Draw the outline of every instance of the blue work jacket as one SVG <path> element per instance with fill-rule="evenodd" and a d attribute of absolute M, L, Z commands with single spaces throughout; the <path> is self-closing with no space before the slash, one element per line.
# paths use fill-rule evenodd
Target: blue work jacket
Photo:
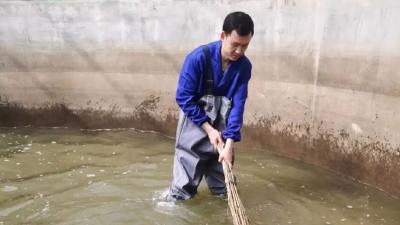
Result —
<path fill-rule="evenodd" d="M 252 66 L 248 58 L 244 55 L 237 60 L 230 63 L 228 67 L 223 72 L 221 61 L 221 41 L 216 41 L 208 44 L 210 51 L 211 65 L 213 73 L 214 79 L 213 96 L 224 96 L 232 100 L 232 106 L 231 111 L 227 120 L 226 130 L 222 131 L 222 135 L 225 140 L 229 138 L 239 142 L 241 138 L 240 130 L 243 123 L 243 119 L 244 107 L 248 92 L 248 83 L 250 79 Z M 209 119 L 205 112 L 197 103 L 200 98 L 205 95 L 206 66 L 206 59 L 202 47 L 198 47 L 186 56 L 185 60 L 180 73 L 176 95 L 176 102 L 188 118 L 199 127 Z"/>

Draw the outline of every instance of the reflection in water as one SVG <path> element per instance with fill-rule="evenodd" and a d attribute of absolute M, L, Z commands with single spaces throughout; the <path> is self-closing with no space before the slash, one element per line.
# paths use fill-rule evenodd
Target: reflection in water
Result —
<path fill-rule="evenodd" d="M 174 144 L 172 140 L 153 133 L 140 133 L 130 130 L 108 131 L 82 131 L 66 129 L 0 129 L 0 224 L 174 224 L 232 224 L 226 200 L 211 195 L 204 184 L 200 186 L 199 193 L 195 198 L 185 202 L 168 202 L 164 200 L 171 177 Z M 253 224 L 288 224 L 315 225 L 319 224 L 368 225 L 398 225 L 400 220 L 400 202 L 370 188 L 336 176 L 326 171 L 295 161 L 282 158 L 265 151 L 250 151 L 238 150 L 235 168 L 240 195 Z"/>

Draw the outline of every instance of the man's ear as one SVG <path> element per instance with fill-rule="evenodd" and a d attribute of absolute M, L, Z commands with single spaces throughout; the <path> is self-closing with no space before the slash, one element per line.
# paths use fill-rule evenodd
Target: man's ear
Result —
<path fill-rule="evenodd" d="M 220 35 L 220 39 L 223 40 L 226 38 L 226 34 L 223 30 Z"/>

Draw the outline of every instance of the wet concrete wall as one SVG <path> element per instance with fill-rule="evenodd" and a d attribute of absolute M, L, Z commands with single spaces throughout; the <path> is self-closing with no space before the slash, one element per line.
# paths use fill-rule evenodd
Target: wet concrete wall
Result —
<path fill-rule="evenodd" d="M 255 22 L 255 35 L 247 54 L 253 63 L 253 71 L 245 117 L 246 126 L 243 130 L 243 142 L 246 146 L 272 150 L 284 155 L 319 165 L 353 177 L 400 196 L 400 118 L 400 27 L 395 24 L 400 18 L 400 3 L 396 0 L 308 1 L 304 0 L 204 1 L 157 0 L 141 1 L 75 1 L 0 1 L 0 126 L 74 126 L 88 128 L 133 127 L 158 130 L 173 136 L 178 112 L 174 100 L 177 77 L 183 58 L 193 47 L 218 39 L 224 16 L 232 10 L 243 10 L 251 14 Z"/>

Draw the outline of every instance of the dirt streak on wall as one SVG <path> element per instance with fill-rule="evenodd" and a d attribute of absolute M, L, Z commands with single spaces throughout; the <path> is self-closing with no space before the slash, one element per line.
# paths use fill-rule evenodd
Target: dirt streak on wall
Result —
<path fill-rule="evenodd" d="M 243 141 L 238 145 L 242 151 L 253 148 L 264 149 L 276 152 L 281 155 L 314 164 L 379 188 L 400 198 L 400 174 L 397 170 L 400 166 L 400 146 L 395 147 L 388 143 L 382 142 L 371 137 L 361 140 L 351 138 L 349 134 L 342 130 L 338 132 L 326 129 L 321 121 L 319 124 L 296 124 L 284 121 L 278 116 L 262 117 L 256 122 L 243 126 Z M 109 111 L 89 107 L 84 109 L 70 109 L 66 104 L 50 104 L 39 107 L 27 108 L 15 103 L 0 100 L 0 126 L 66 127 L 87 129 L 116 128 L 134 128 L 144 130 L 153 130 L 170 136 L 174 136 L 177 120 L 176 114 L 170 114 L 164 115 L 164 119 L 156 118 L 152 113 L 157 106 L 160 97 L 150 96 L 140 103 L 130 115 L 120 116 L 120 112 L 117 106 Z"/>

